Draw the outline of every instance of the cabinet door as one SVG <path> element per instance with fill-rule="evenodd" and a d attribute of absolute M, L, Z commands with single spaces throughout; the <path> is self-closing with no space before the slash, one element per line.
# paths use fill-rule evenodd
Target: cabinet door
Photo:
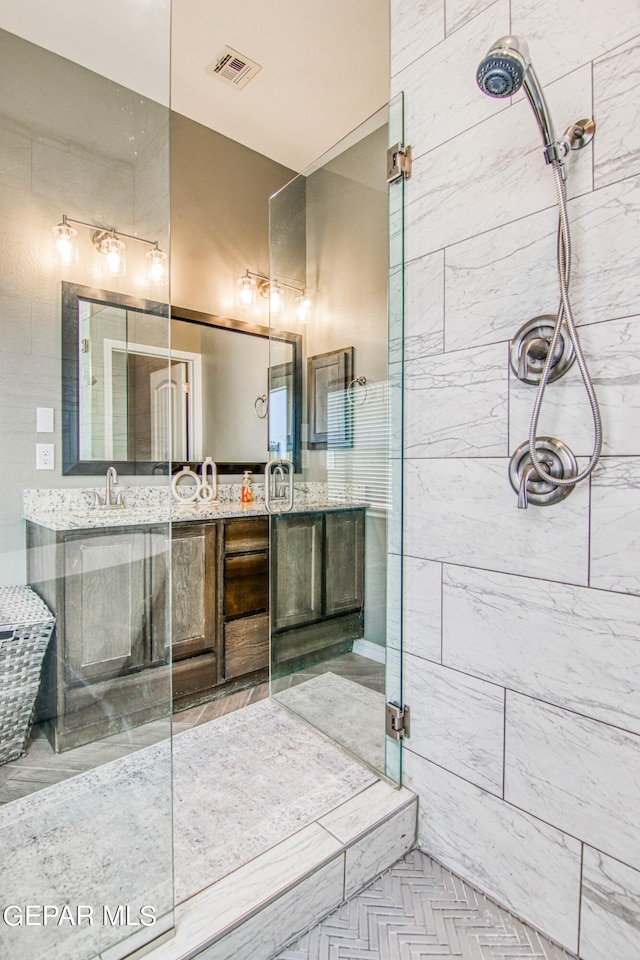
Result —
<path fill-rule="evenodd" d="M 275 554 L 272 568 L 274 573 L 271 594 L 274 630 L 278 630 L 319 619 L 322 613 L 322 559 L 323 516 L 303 514 L 294 516 L 272 518 L 274 537 L 273 547 Z"/>
<path fill-rule="evenodd" d="M 171 616 L 172 656 L 175 661 L 216 649 L 216 627 L 215 606 L 216 584 L 216 524 L 189 523 L 173 527 L 171 538 Z M 158 661 L 167 659 L 169 636 L 169 584 L 167 574 L 168 534 L 156 534 L 158 549 L 152 552 L 152 660 Z"/>
<path fill-rule="evenodd" d="M 332 616 L 361 608 L 363 603 L 364 561 L 364 519 L 362 511 L 338 511 L 326 513 L 326 521 L 325 565 L 326 569 L 326 591 L 325 616 Z"/>
<path fill-rule="evenodd" d="M 147 535 L 143 529 L 110 532 L 98 531 L 82 537 L 70 537 L 64 541 L 64 595 L 65 681 L 70 686 L 108 678 L 127 673 L 144 665 L 147 626 L 145 586 L 145 566 Z"/>
<path fill-rule="evenodd" d="M 228 619 L 251 615 L 268 609 L 269 557 L 267 553 L 253 553 L 225 557 L 224 564 L 224 617 Z"/>

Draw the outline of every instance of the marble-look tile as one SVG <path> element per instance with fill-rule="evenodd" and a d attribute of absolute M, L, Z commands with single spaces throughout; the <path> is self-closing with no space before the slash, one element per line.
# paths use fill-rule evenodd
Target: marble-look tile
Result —
<path fill-rule="evenodd" d="M 403 564 L 403 646 L 405 653 L 414 655 L 438 662 L 441 658 L 441 564 L 406 555 Z"/>
<path fill-rule="evenodd" d="M 505 344 L 492 344 L 487 346 L 408 361 L 405 366 L 405 399 L 404 434 L 405 456 L 421 458 L 462 457 L 486 457 L 507 455 L 507 433 L 508 382 L 507 351 Z"/>
<path fill-rule="evenodd" d="M 640 595 L 640 461 L 636 458 L 623 459 L 607 458 L 600 462 L 592 479 L 590 555 L 590 585 L 594 587 Z"/>
<path fill-rule="evenodd" d="M 414 797 L 406 807 L 376 827 L 364 837 L 347 848 L 345 858 L 345 880 L 344 899 L 350 898 L 414 847 L 416 840 L 418 799 Z"/>
<path fill-rule="evenodd" d="M 409 65 L 397 78 L 405 92 L 406 103 L 405 120 L 407 133 L 415 157 L 424 154 L 510 106 L 510 98 L 493 98 L 482 94 L 475 81 L 475 71 L 484 54 L 496 38 L 509 33 L 509 0 L 495 0 L 490 6 L 442 42 Z"/>
<path fill-rule="evenodd" d="M 557 312 L 558 291 L 555 261 L 557 214 L 554 207 L 542 212 L 488 232 L 447 249 L 445 257 L 446 343 L 448 349 L 511 339 L 521 324 L 535 316 Z M 570 293 L 575 320 L 579 325 L 640 314 L 640 289 L 636 281 L 638 249 L 637 237 L 640 230 L 640 176 L 574 199 L 569 204 L 573 253 Z"/>
<path fill-rule="evenodd" d="M 611 0 L 605 5 L 593 0 L 567 0 L 563 4 L 547 3 L 541 11 L 539 0 L 511 0 L 511 33 L 527 38 L 533 63 L 542 83 L 548 83 L 610 50 L 638 34 L 638 9 L 636 0 Z M 580 118 L 576 116 L 566 116 L 567 123 Z"/>
<path fill-rule="evenodd" d="M 407 553 L 414 556 L 530 576 L 586 585 L 588 566 L 588 522 L 589 490 L 586 484 L 579 485 L 567 499 L 551 508 L 530 507 L 526 510 L 517 510 L 517 497 L 508 480 L 508 459 L 478 459 L 405 460 L 405 521 L 404 544 Z"/>
<path fill-rule="evenodd" d="M 412 176 L 406 185 L 406 257 L 410 260 L 555 205 L 554 179 L 544 162 L 538 126 L 527 101 L 522 99 L 444 144 L 415 159 Z M 590 72 L 585 67 L 550 85 L 546 90 L 551 111 L 558 116 L 590 113 L 591 105 Z M 592 170 L 588 152 L 573 165 L 566 182 L 569 197 L 590 191 L 592 186 Z M 471 70 L 469 84 L 476 84 Z"/>
<path fill-rule="evenodd" d="M 496 795 L 502 796 L 503 774 L 504 688 L 407 654 L 404 658 L 404 698 L 411 708 L 411 735 L 409 746 L 413 752 Z"/>
<path fill-rule="evenodd" d="M 633 864 L 640 864 L 640 834 L 638 830 L 638 798 L 640 794 L 640 736 L 594 720 L 588 719 L 528 697 L 507 690 L 506 705 L 505 800 L 617 858 Z"/>
<path fill-rule="evenodd" d="M 404 788 L 398 788 L 384 781 L 377 781 L 318 820 L 318 824 L 334 836 L 343 844 L 350 844 L 365 833 L 369 834 L 372 828 L 415 800 L 415 795 Z"/>
<path fill-rule="evenodd" d="M 640 598 L 551 582 L 448 565 L 443 569 L 443 664 L 514 690 L 640 734 L 640 690 L 636 678 L 640 655 L 638 624 L 640 620 Z"/>
<path fill-rule="evenodd" d="M 404 333 L 404 359 L 409 360 L 441 353 L 443 348 L 444 300 L 444 251 L 439 251 L 435 253 L 408 263 L 405 268 L 405 310 Z"/>
<path fill-rule="evenodd" d="M 391 266 L 389 271 L 388 302 L 388 362 L 393 363 L 403 360 L 403 341 L 405 325 L 405 307 L 404 303 L 405 293 L 405 268 L 401 265 Z"/>
<path fill-rule="evenodd" d="M 581 926 L 579 955 L 587 960 L 635 960 L 640 954 L 640 873 L 592 848 L 584 846 Z"/>
<path fill-rule="evenodd" d="M 444 38 L 444 0 L 415 0 L 411 3 L 407 3 L 403 0 L 391 0 L 391 57 L 392 97 L 404 88 L 400 79 L 396 80 L 396 75 L 405 67 Z"/>
<path fill-rule="evenodd" d="M 594 103 L 594 115 L 597 121 L 597 135 L 594 139 L 594 184 L 596 188 L 640 173 L 640 127 L 636 119 L 640 116 L 640 41 L 637 37 L 630 42 L 614 49 L 611 53 L 594 62 L 593 69 Z"/>
<path fill-rule="evenodd" d="M 344 877 L 344 855 L 340 855 L 237 927 L 224 937 L 197 954 L 199 960 L 269 960 L 279 949 L 320 920 L 339 904 L 342 899 Z"/>
<path fill-rule="evenodd" d="M 580 881 L 581 843 L 414 754 L 406 748 L 404 763 L 405 784 L 420 796 L 418 846 L 430 855 L 563 945 L 574 951 L 577 945 Z"/>
<path fill-rule="evenodd" d="M 580 327 L 579 335 L 587 364 L 596 390 L 603 427 L 603 456 L 640 456 L 640 433 L 637 427 L 640 416 L 640 316 Z M 578 366 L 576 362 L 565 376 L 548 386 L 545 392 L 537 431 L 539 435 L 561 438 L 577 456 L 589 457 L 593 450 L 594 428 L 591 410 Z M 537 387 L 519 381 L 510 369 L 509 408 L 509 446 L 511 453 L 528 435 L 532 409 Z"/>
<path fill-rule="evenodd" d="M 445 0 L 445 24 L 447 37 L 469 20 L 475 17 L 489 6 L 494 0 Z"/>

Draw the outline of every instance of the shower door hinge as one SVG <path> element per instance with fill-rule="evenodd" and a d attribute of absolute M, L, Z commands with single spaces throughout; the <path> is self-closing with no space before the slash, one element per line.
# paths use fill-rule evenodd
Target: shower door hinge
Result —
<path fill-rule="evenodd" d="M 387 150 L 387 182 L 391 183 L 401 179 L 407 180 L 411 174 L 411 146 L 404 146 L 399 142 Z"/>
<path fill-rule="evenodd" d="M 406 704 L 401 707 L 391 701 L 386 704 L 386 735 L 397 741 L 410 738 L 410 708 Z"/>

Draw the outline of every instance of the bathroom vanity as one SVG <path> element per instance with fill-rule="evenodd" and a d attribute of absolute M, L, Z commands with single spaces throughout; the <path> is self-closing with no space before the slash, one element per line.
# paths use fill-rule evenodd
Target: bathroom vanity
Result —
<path fill-rule="evenodd" d="M 351 649 L 352 640 L 363 636 L 364 507 L 315 507 L 270 517 L 256 503 L 246 516 L 236 504 L 220 504 L 203 516 L 173 519 L 169 552 L 169 524 L 132 514 L 122 523 L 113 514 L 88 526 L 77 518 L 72 526 L 63 522 L 27 520 L 29 582 L 56 616 L 56 633 L 45 662 L 37 718 L 46 722 L 57 752 L 168 714 L 169 691 L 172 687 L 174 709 L 182 709 L 260 682 L 268 677 L 270 606 L 273 619 L 272 637 L 274 670 L 280 672 Z M 271 521 L 274 556 L 270 564 L 268 528 Z M 168 593 L 170 561 L 172 592 Z M 170 637 L 172 667 L 168 666 Z"/>

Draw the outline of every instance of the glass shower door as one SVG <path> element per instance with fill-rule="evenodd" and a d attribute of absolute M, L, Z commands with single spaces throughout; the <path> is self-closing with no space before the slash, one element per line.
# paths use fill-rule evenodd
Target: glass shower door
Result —
<path fill-rule="evenodd" d="M 402 183 L 387 183 L 387 146 L 401 138 L 402 104 L 398 101 L 383 109 L 272 197 L 270 207 L 271 286 L 277 284 L 282 294 L 280 311 L 270 310 L 272 374 L 284 365 L 282 330 L 298 333 L 302 360 L 301 420 L 299 432 L 291 421 L 286 438 L 282 437 L 281 403 L 273 390 L 270 399 L 270 456 L 295 463 L 294 506 L 288 511 L 271 478 L 271 692 L 278 702 L 352 752 L 374 770 L 400 782 L 400 741 L 386 734 L 387 702 L 401 706 L 400 634 L 402 314 Z"/>

